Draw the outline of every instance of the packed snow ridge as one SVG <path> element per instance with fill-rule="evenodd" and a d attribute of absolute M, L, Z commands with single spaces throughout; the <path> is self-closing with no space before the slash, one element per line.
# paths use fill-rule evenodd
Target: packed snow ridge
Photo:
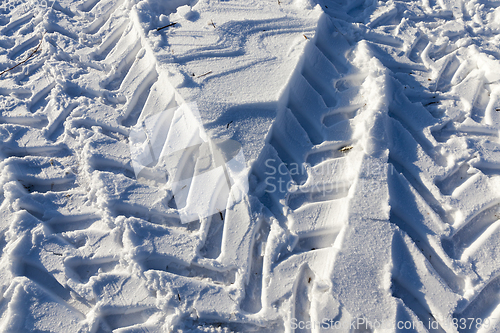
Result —
<path fill-rule="evenodd" d="M 491 0 L 384 1 L 366 0 L 56 0 L 4 0 L 0 9 L 0 332 L 350 332 L 478 332 L 500 332 L 500 1 Z"/>

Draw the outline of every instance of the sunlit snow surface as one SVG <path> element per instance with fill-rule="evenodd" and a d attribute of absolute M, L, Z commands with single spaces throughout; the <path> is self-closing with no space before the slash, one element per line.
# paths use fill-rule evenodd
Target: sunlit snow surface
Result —
<path fill-rule="evenodd" d="M 455 1 L 291 0 L 115 0 L 59 1 L 5 0 L 0 3 L 0 263 L 0 332 L 371 332 L 498 332 L 500 328 L 500 2 L 492 0 Z"/>

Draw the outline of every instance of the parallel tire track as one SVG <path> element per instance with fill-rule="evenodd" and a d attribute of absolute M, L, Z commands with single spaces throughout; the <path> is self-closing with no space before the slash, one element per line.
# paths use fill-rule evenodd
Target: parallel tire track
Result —
<path fill-rule="evenodd" d="M 494 189 L 498 181 L 496 169 L 498 156 L 495 149 L 498 138 L 498 123 L 491 120 L 492 108 L 497 102 L 494 93 L 498 78 L 481 73 L 481 63 L 475 61 L 485 56 L 475 46 L 457 46 L 470 25 L 474 9 L 465 5 L 462 9 L 433 7 L 421 10 L 450 11 L 450 16 L 435 17 L 438 26 L 421 24 L 418 18 L 407 17 L 403 20 L 406 4 L 400 1 L 378 9 L 367 26 L 382 37 L 373 38 L 367 33 L 373 52 L 391 71 L 395 94 L 389 106 L 393 140 L 390 150 L 389 162 L 393 166 L 389 180 L 391 203 L 391 221 L 408 235 L 437 273 L 456 294 L 464 298 L 453 314 L 457 320 L 472 317 L 487 321 L 500 304 L 485 296 L 497 281 L 498 268 L 495 260 L 486 262 L 487 256 L 496 256 L 493 238 L 496 233 L 497 209 L 500 198 Z M 429 308 L 409 289 L 405 289 L 396 278 L 393 290 L 419 318 L 427 320 L 424 308 Z M 415 36 L 413 45 L 404 45 L 397 40 L 406 33 Z M 477 332 L 477 328 L 463 329 L 459 332 Z M 437 37 L 444 33 L 450 34 L 444 40 Z M 483 163 L 486 153 L 491 162 Z M 446 331 L 453 331 L 453 327 L 442 327 Z M 456 147 L 460 143 L 463 150 L 459 152 Z M 384 41 L 395 40 L 394 46 Z M 452 151 L 458 156 L 451 160 Z M 488 32 L 481 36 L 488 40 Z M 446 31 L 451 26 L 454 30 Z"/>
<path fill-rule="evenodd" d="M 127 126 L 133 126 L 148 102 L 158 77 L 153 56 L 145 48 L 140 34 L 120 1 L 71 4 L 71 9 L 54 4 L 53 9 L 38 10 L 14 19 L 3 25 L 2 66 L 7 67 L 23 58 L 38 42 L 45 31 L 41 52 L 23 66 L 12 71 L 3 78 L 1 118 L 3 135 L 2 154 L 7 158 L 2 163 L 2 173 L 10 178 L 3 180 L 2 201 L 2 235 L 9 234 L 9 228 L 21 228 L 24 236 L 6 239 L 2 262 L 19 261 L 2 278 L 2 291 L 7 293 L 1 306 L 6 322 L 14 329 L 45 329 L 43 321 L 37 323 L 28 312 L 23 320 L 14 319 L 22 285 L 28 291 L 25 296 L 54 305 L 54 312 L 65 313 L 66 331 L 111 331 L 120 328 L 155 328 L 145 322 L 158 311 L 144 281 L 134 280 L 132 289 L 125 291 L 129 277 L 120 277 L 124 266 L 121 228 L 115 228 L 114 221 L 118 215 L 127 215 L 134 221 L 134 208 L 126 207 L 125 212 L 111 211 L 97 203 L 96 199 L 111 195 L 99 180 L 109 175 L 133 172 L 129 160 L 128 148 L 124 141 L 129 132 Z M 109 298 L 108 292 L 99 293 L 100 280 L 123 279 L 117 290 L 118 298 Z M 28 252 L 19 240 L 38 231 L 45 233 L 45 241 L 33 244 L 37 251 Z M 68 38 L 76 41 L 81 37 L 75 54 L 65 47 Z M 124 20 L 117 31 L 109 36 L 107 29 L 118 19 Z M 132 291 L 135 296 L 121 304 L 119 299 Z M 116 306 L 123 309 L 107 313 L 106 306 Z M 138 209 L 154 214 L 153 207 L 142 206 Z M 96 18 L 86 27 L 84 18 Z M 84 85 L 90 76 L 94 85 Z M 35 147 L 31 138 L 39 138 Z M 152 218 L 154 222 L 162 224 L 161 219 Z M 115 195 L 127 196 L 126 191 Z M 174 218 L 173 228 L 179 227 Z M 88 177 L 96 183 L 87 183 Z M 51 22 L 44 20 L 48 14 Z"/>

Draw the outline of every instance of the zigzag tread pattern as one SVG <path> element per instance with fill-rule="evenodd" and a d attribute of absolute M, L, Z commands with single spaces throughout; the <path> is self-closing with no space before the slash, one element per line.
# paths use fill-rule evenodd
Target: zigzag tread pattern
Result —
<path fill-rule="evenodd" d="M 370 33 L 367 37 L 371 50 L 389 70 L 396 92 L 389 106 L 390 124 L 393 138 L 389 158 L 390 167 L 389 185 L 391 204 L 391 221 L 407 235 L 424 256 L 440 279 L 461 299 L 454 311 L 455 322 L 459 323 L 470 318 L 490 324 L 489 329 L 498 325 L 495 318 L 499 304 L 488 295 L 497 283 L 498 267 L 495 260 L 486 260 L 485 254 L 495 257 L 495 240 L 499 197 L 495 189 L 498 181 L 496 148 L 498 139 L 498 128 L 493 111 L 498 103 L 496 94 L 497 78 L 480 70 L 484 65 L 477 61 L 490 51 L 485 48 L 480 51 L 473 43 L 461 45 L 460 41 L 471 24 L 471 18 L 477 10 L 468 5 L 458 8 L 432 3 L 421 11 L 447 14 L 432 19 L 440 25 L 426 24 L 417 17 L 405 17 L 404 10 L 410 5 L 395 0 L 374 12 L 369 23 Z M 403 286 L 400 276 L 395 275 L 393 293 L 402 300 L 421 321 L 427 322 L 432 315 L 438 317 L 413 289 Z M 478 332 L 486 329 L 481 325 L 468 327 L 448 325 L 440 328 L 446 331 Z M 478 29 L 478 34 L 486 40 L 493 37 L 488 31 Z M 399 38 L 406 35 L 413 35 L 412 44 L 406 44 Z M 419 260 L 420 255 L 409 255 L 408 259 Z M 417 154 L 409 157 L 408 148 Z M 457 154 L 459 141 L 463 150 Z M 489 22 L 485 20 L 480 23 L 484 26 Z M 488 2 L 488 6 L 495 8 L 493 3 Z"/>

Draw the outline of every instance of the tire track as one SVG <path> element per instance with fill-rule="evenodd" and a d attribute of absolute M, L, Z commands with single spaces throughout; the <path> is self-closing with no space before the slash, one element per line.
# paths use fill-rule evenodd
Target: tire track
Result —
<path fill-rule="evenodd" d="M 372 6 L 366 1 L 328 3 L 326 11 L 336 18 L 321 17 L 315 37 L 308 36 L 304 53 L 279 102 L 279 111 L 266 145 L 252 171 L 258 183 L 254 197 L 210 217 L 182 225 L 172 192 L 166 186 L 150 186 L 137 182 L 129 156 L 127 137 L 131 127 L 144 122 L 149 116 L 185 102 L 158 63 L 135 10 L 129 10 L 119 1 L 108 2 L 91 0 L 66 8 L 56 5 L 56 23 L 36 22 L 29 15 L 3 22 L 2 35 L 25 41 L 17 44 L 7 39 L 0 42 L 4 58 L 11 61 L 23 56 L 39 36 L 38 25 L 48 30 L 43 52 L 22 70 L 9 74 L 9 87 L 0 86 L 0 92 L 6 100 L 1 116 L 2 154 L 8 155 L 1 168 L 14 171 L 3 181 L 2 206 L 8 207 L 6 214 L 24 227 L 23 242 L 37 239 L 33 235 L 44 235 L 51 262 L 21 261 L 9 295 L 23 286 L 53 290 L 55 303 L 77 309 L 72 312 L 89 331 L 156 329 L 158 303 L 180 309 L 161 318 L 174 329 L 192 326 L 194 330 L 287 331 L 290 318 L 309 320 L 320 318 L 322 304 L 329 304 L 331 319 L 352 320 L 345 298 L 340 306 L 329 284 L 347 231 L 356 230 L 353 199 L 358 200 L 363 183 L 376 182 L 355 162 L 372 153 L 361 131 L 372 131 L 371 113 L 377 106 L 363 87 L 375 74 L 357 70 L 351 60 L 366 45 L 367 54 L 380 59 L 390 74 L 385 82 L 397 92 L 389 97 L 384 128 L 390 136 L 387 180 L 376 180 L 388 183 L 391 227 L 394 233 L 389 285 L 385 291 L 398 305 L 401 317 L 427 321 L 439 318 L 494 318 L 500 302 L 492 296 L 497 289 L 499 269 L 482 258 L 496 258 L 495 241 L 498 235 L 498 196 L 495 191 L 500 162 L 495 157 L 499 120 L 495 112 L 499 94 L 495 75 L 481 72 L 481 61 L 467 61 L 481 52 L 468 45 L 456 46 L 460 35 L 470 33 L 469 8 L 443 8 L 432 2 L 421 4 L 422 17 L 409 17 L 405 11 L 411 4 L 397 1 Z M 237 57 L 248 41 L 236 36 L 224 36 L 217 43 L 171 59 L 186 61 L 196 58 Z M 279 33 L 299 33 L 301 28 L 287 28 L 263 20 L 249 30 L 241 23 L 242 31 L 255 37 L 264 27 Z M 16 262 L 15 239 L 7 240 L 5 256 Z M 357 21 L 356 35 L 344 35 L 345 26 Z M 360 22 L 356 15 L 370 13 L 370 21 Z M 11 312 L 10 295 L 0 311 Z M 278 172 L 268 184 L 266 179 L 269 168 Z M 239 24 L 224 24 L 217 34 Z M 143 274 L 137 281 L 125 271 Z M 438 331 L 453 332 L 441 322 Z M 477 204 L 467 205 L 467 197 L 475 197 Z M 76 52 L 70 52 L 66 43 L 76 45 Z M 355 260 L 343 253 L 342 260 Z"/>
<path fill-rule="evenodd" d="M 147 54 L 141 62 L 136 60 L 142 42 L 127 14 L 119 8 L 120 2 L 80 6 L 98 17 L 88 29 L 82 28 L 80 13 L 55 5 L 56 14 L 48 10 L 53 22 L 38 21 L 29 14 L 2 27 L 2 33 L 24 42 L 13 44 L 1 44 L 10 47 L 5 56 L 15 62 L 40 40 L 39 28 L 47 30 L 41 52 L 20 70 L 12 71 L 6 79 L 15 84 L 2 89 L 2 94 L 8 95 L 15 107 L 2 108 L 2 124 L 11 137 L 2 144 L 2 152 L 11 157 L 3 162 L 2 167 L 18 185 L 18 191 L 7 191 L 8 203 L 2 203 L 13 214 L 18 211 L 27 213 L 21 221 L 31 221 L 38 228 L 45 228 L 45 245 L 33 244 L 35 248 L 44 248 L 38 257 L 23 258 L 21 267 L 13 272 L 49 294 L 60 307 L 72 309 L 77 315 L 68 331 L 75 331 L 90 324 L 90 331 L 135 327 L 141 327 L 157 310 L 153 303 L 148 310 L 142 310 L 126 315 L 128 310 L 117 313 L 105 313 L 91 296 L 92 286 L 103 277 L 123 269 L 121 261 L 123 246 L 119 228 L 110 228 L 110 212 L 95 201 L 102 195 L 91 190 L 103 191 L 86 181 L 85 172 L 97 178 L 93 168 L 127 170 L 133 174 L 129 161 L 121 154 L 116 155 L 116 149 L 128 133 L 125 127 L 100 115 L 103 109 L 120 116 L 132 125 L 146 103 L 147 97 L 157 75 L 153 68 L 144 63 L 153 59 Z M 95 33 L 82 40 L 85 44 L 107 36 L 106 23 L 115 17 L 125 19 L 125 23 L 110 40 L 103 42 L 95 55 L 83 44 L 76 43 L 76 54 L 68 55 L 67 43 L 77 42 L 80 31 Z M 25 250 L 12 239 L 6 245 L 9 250 L 3 255 L 14 260 Z M 95 157 L 103 156 L 98 162 L 86 161 L 85 152 L 78 152 L 81 139 Z M 104 136 L 109 133 L 107 141 L 98 136 L 89 142 L 84 137 L 101 125 Z M 82 85 L 78 78 L 87 75 L 94 75 L 96 85 Z M 117 65 L 120 55 L 126 58 L 119 67 L 115 78 L 110 71 L 112 65 Z M 84 317 L 90 312 L 98 313 L 94 319 Z M 142 84 L 142 70 L 146 70 L 146 84 Z M 124 33 L 129 22 L 129 34 Z M 150 214 L 151 208 L 142 208 Z M 125 54 L 119 54 L 123 46 Z M 171 226 L 179 227 L 177 221 Z M 85 116 L 88 109 L 90 118 Z M 127 317 L 128 321 L 118 320 Z M 105 15 L 98 14 L 105 10 Z"/>
<path fill-rule="evenodd" d="M 496 186 L 496 178 L 484 175 L 473 146 L 489 140 L 496 141 L 497 132 L 485 123 L 486 115 L 491 113 L 491 89 L 478 71 L 478 66 L 470 57 L 470 52 L 478 52 L 476 48 L 454 47 L 458 35 L 465 32 L 467 21 L 453 21 L 445 17 L 438 17 L 453 34 L 445 41 L 436 38 L 442 30 L 440 26 L 412 25 L 412 17 L 404 22 L 393 18 L 405 9 L 387 6 L 382 15 L 366 24 L 372 29 L 384 29 L 388 32 L 395 28 L 395 36 L 409 31 L 418 38 L 405 51 L 411 62 L 424 65 L 426 70 L 414 67 L 408 76 L 405 67 L 407 61 L 398 56 L 400 47 L 366 37 L 377 44 L 377 58 L 393 58 L 397 63 L 384 62 L 398 81 L 396 91 L 404 92 L 411 104 L 396 96 L 389 107 L 389 115 L 392 119 L 394 142 L 391 149 L 389 161 L 398 173 L 390 177 L 391 205 L 391 221 L 408 235 L 440 276 L 455 293 L 465 298 L 455 310 L 454 318 L 465 318 L 474 311 L 475 317 L 485 319 L 498 303 L 479 307 L 474 299 L 486 288 L 494 283 L 497 269 L 488 264 L 481 266 L 486 254 L 493 255 L 495 246 L 487 240 L 495 234 L 498 196 L 489 189 Z M 425 308 L 401 286 L 402 281 L 395 279 L 393 291 L 424 322 L 428 320 Z M 475 143 L 461 146 L 465 148 L 457 160 L 443 159 L 453 150 L 452 145 L 467 140 Z M 403 157 L 409 154 L 398 147 L 413 147 L 418 153 L 406 162 Z M 430 97 L 427 102 L 421 101 L 422 107 L 416 106 L 422 93 Z M 476 198 L 474 207 L 464 204 L 472 197 Z M 453 10 L 453 15 L 461 15 L 461 10 Z M 474 328 L 460 331 L 474 332 L 479 331 Z M 412 205 L 415 209 L 414 213 L 407 212 Z M 442 326 L 447 333 L 451 328 Z M 492 139 L 482 139 L 485 134 Z"/>
<path fill-rule="evenodd" d="M 268 186 L 260 193 L 260 201 L 275 215 L 270 219 L 271 229 L 280 230 L 278 235 L 268 236 L 266 244 L 276 244 L 271 247 L 267 245 L 263 262 L 261 311 L 268 311 L 276 304 L 281 304 L 286 310 L 284 318 L 286 330 L 290 329 L 290 320 L 311 320 L 320 318 L 324 311 L 317 305 L 325 301 L 316 290 L 316 282 L 325 279 L 334 263 L 335 252 L 343 238 L 339 236 L 347 221 L 348 195 L 357 170 L 349 156 L 359 155 L 353 122 L 366 105 L 359 93 L 359 86 L 364 79 L 363 75 L 352 72 L 352 67 L 342 55 L 351 47 L 326 16 L 321 18 L 314 37 L 308 41 L 302 63 L 291 78 L 284 102 L 285 107 L 278 116 L 272 128 L 268 146 L 263 150 L 261 166 L 254 167 L 254 172 L 261 182 Z M 269 253 L 277 257 L 273 263 L 268 260 Z M 333 40 L 328 40 L 325 36 L 334 36 Z M 298 328 L 290 331 L 302 331 Z"/>

